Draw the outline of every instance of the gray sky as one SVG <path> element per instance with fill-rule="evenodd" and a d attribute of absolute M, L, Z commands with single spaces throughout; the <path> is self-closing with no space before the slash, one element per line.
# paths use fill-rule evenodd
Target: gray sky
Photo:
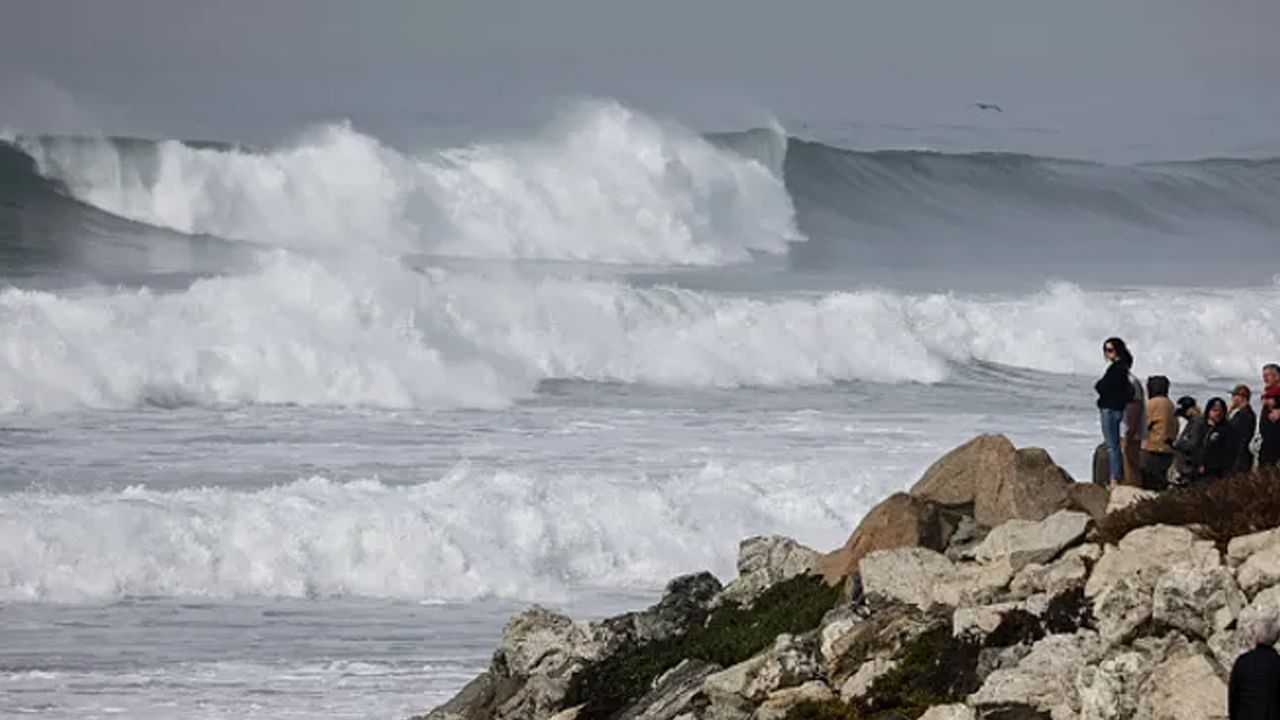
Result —
<path fill-rule="evenodd" d="M 841 122 L 942 124 L 973 100 L 997 101 L 1024 123 L 1046 127 L 1160 126 L 1175 122 L 1186 133 L 1250 135 L 1240 142 L 1264 141 L 1280 123 L 1280 41 L 1280 3 L 1273 0 L 970 0 L 803 1 L 717 0 L 578 0 L 435 2 L 339 2 L 335 0 L 228 0 L 198 4 L 164 0 L 11 0 L 0 33 L 0 124 L 27 130 L 92 130 L 262 141 L 281 137 L 311 122 L 345 117 L 383 136 L 411 136 L 417 126 L 519 125 L 553 107 L 567 94 L 605 94 L 707 128 L 757 123 L 773 114 L 792 124 L 831 127 Z"/>

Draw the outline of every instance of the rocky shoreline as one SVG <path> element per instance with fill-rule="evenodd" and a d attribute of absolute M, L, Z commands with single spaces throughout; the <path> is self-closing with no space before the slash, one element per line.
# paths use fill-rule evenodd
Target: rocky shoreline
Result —
<path fill-rule="evenodd" d="M 908 493 L 895 493 L 869 512 L 842 547 L 825 555 L 782 537 L 751 538 L 741 543 L 737 578 L 725 586 L 707 572 L 671 580 L 660 602 L 647 610 L 587 623 L 535 606 L 510 620 L 489 668 L 444 705 L 414 720 L 768 720 L 799 719 L 1052 720 L 1207 720 L 1226 717 L 1226 676 L 1236 656 L 1250 647 L 1251 625 L 1263 616 L 1280 616 L 1280 526 L 1280 514 L 1230 538 L 1199 525 L 1146 522 L 1158 500 L 1138 490 L 1077 483 L 1040 448 L 1016 449 L 1003 435 L 978 436 L 940 459 Z"/>

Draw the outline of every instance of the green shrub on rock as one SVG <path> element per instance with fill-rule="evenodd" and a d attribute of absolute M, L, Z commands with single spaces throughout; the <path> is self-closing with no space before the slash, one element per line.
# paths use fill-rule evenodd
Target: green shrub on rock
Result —
<path fill-rule="evenodd" d="M 630 648 L 583 669 L 574 676 L 564 703 L 565 708 L 583 704 L 578 720 L 606 720 L 616 715 L 649 691 L 654 679 L 686 659 L 699 660 L 727 667 L 746 660 L 772 645 L 777 635 L 802 633 L 817 628 L 823 617 L 836 603 L 840 589 L 828 586 L 817 576 L 805 575 L 782 582 L 768 589 L 749 606 L 726 604 L 711 612 L 705 624 L 679 636 Z"/>

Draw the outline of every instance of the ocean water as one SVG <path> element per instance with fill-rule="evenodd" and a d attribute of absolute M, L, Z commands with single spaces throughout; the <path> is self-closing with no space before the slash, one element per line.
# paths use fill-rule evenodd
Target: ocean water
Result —
<path fill-rule="evenodd" d="M 1007 432 L 1018 444 L 1043 446 L 1080 479 L 1098 438 L 1092 392 L 1103 337 L 1122 334 L 1138 354 L 1137 372 L 1170 374 L 1177 394 L 1222 391 L 1280 353 L 1280 289 L 1275 252 L 1280 222 L 1280 160 L 1265 155 L 1149 157 L 1121 162 L 1064 152 L 1058 136 L 1038 155 L 1026 128 L 987 131 L 982 149 L 959 150 L 973 135 L 942 123 L 892 131 L 905 142 L 873 148 L 848 141 L 846 123 L 798 134 L 779 122 L 750 128 L 700 127 L 614 99 L 566 101 L 550 122 L 445 144 L 392 142 L 351 123 L 316 122 L 271 145 L 11 131 L 0 145 L 0 716 L 46 718 L 395 718 L 430 709 L 485 666 L 507 616 L 536 601 L 588 618 L 652 603 L 669 577 L 706 568 L 730 580 L 739 540 L 781 532 L 822 550 L 839 545 L 863 513 L 887 493 L 908 487 L 941 453 L 983 431 Z"/>

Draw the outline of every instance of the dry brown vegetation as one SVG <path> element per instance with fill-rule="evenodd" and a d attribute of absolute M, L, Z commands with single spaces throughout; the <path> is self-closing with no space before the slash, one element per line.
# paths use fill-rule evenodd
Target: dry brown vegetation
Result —
<path fill-rule="evenodd" d="M 1272 467 L 1253 471 L 1194 486 L 1176 488 L 1107 516 L 1099 523 L 1097 540 L 1114 544 L 1135 528 L 1157 524 L 1195 526 L 1198 533 L 1224 547 L 1232 538 L 1280 526 L 1280 469 Z"/>

